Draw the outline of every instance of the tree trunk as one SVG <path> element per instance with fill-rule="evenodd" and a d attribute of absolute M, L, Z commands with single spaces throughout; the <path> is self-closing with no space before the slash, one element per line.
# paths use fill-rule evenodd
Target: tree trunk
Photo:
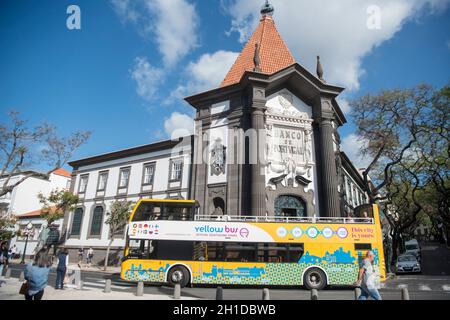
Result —
<path fill-rule="evenodd" d="M 395 265 L 396 262 L 398 257 L 398 253 L 400 241 L 399 233 L 398 232 L 394 232 L 393 234 L 392 241 L 392 252 L 391 265 Z"/>
<path fill-rule="evenodd" d="M 104 266 L 104 271 L 108 270 L 107 269 L 108 261 L 109 257 L 110 247 L 113 241 L 112 237 L 109 242 L 107 247 L 105 259 Z"/>

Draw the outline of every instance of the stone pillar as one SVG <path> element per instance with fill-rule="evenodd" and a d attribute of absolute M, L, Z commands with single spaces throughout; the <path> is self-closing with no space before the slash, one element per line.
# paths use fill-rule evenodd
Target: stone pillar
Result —
<path fill-rule="evenodd" d="M 251 167 L 251 201 L 252 215 L 257 216 L 266 216 L 266 210 L 265 179 L 265 158 L 264 154 L 265 146 L 265 122 L 264 115 L 266 107 L 265 90 L 262 88 L 253 88 L 251 112 L 251 124 L 254 131 L 253 139 L 250 143 L 256 143 L 256 147 L 251 145 L 248 151 L 252 152 L 256 151 L 257 155 L 250 155 Z"/>
<path fill-rule="evenodd" d="M 321 178 L 322 176 L 322 195 L 323 195 L 321 211 L 321 216 L 340 217 L 340 208 L 338 192 L 338 181 L 335 158 L 335 155 L 333 143 L 333 135 L 334 129 L 332 123 L 334 116 L 330 100 L 323 100 L 321 103 L 322 110 L 319 128 L 320 136 L 320 149 L 321 161 L 322 167 L 318 170 L 322 170 Z"/>
<path fill-rule="evenodd" d="M 191 197 L 199 202 L 200 206 L 200 215 L 207 215 L 211 212 L 208 212 L 208 204 L 206 203 L 207 181 L 208 168 L 205 162 L 204 155 L 207 151 L 209 147 L 208 144 L 209 139 L 207 131 L 209 127 L 208 125 L 204 125 L 201 120 L 199 122 L 196 131 L 193 153 L 194 153 L 193 160 L 192 170 L 191 191 Z"/>

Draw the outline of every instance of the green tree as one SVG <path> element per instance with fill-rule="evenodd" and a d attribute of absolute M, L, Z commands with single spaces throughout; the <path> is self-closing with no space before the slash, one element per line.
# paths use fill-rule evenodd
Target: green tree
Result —
<path fill-rule="evenodd" d="M 412 236 L 415 229 L 421 221 L 421 214 L 423 214 L 423 205 L 420 200 L 420 193 L 424 190 L 419 178 L 420 168 L 416 161 L 413 165 L 409 164 L 410 168 L 403 165 L 396 166 L 396 170 L 392 171 L 393 177 L 386 185 L 385 190 L 386 194 L 385 199 L 381 204 L 387 220 L 390 226 L 389 232 L 392 239 L 391 261 L 391 265 L 395 264 L 399 253 L 402 247 L 401 241 L 406 237 Z"/>
<path fill-rule="evenodd" d="M 424 210 L 430 217 L 436 229 L 439 229 L 439 236 L 446 235 L 446 240 L 449 241 L 450 221 L 450 122 L 450 86 L 446 86 L 434 94 L 433 101 L 433 111 L 428 114 L 428 118 L 424 127 L 426 133 L 422 136 L 422 140 L 418 147 L 420 155 L 424 165 L 424 169 L 422 173 L 422 179 L 426 180 L 426 186 L 422 200 L 424 204 Z"/>
<path fill-rule="evenodd" d="M 357 126 L 357 135 L 364 144 L 359 153 L 371 162 L 363 171 L 362 175 L 372 203 L 380 202 L 384 208 L 389 225 L 392 238 L 392 262 L 394 262 L 402 244 L 401 239 L 405 236 L 411 236 L 419 223 L 427 220 L 424 215 L 427 214 L 432 222 L 437 220 L 446 225 L 448 231 L 450 199 L 449 166 L 450 161 L 449 124 L 450 89 L 448 85 L 438 91 L 428 85 L 422 84 L 410 89 L 400 90 L 386 90 L 376 95 L 367 95 L 351 102 L 353 118 Z"/>
<path fill-rule="evenodd" d="M 7 216 L 5 215 L 0 217 L 0 240 L 4 241 L 5 240 L 9 240 L 14 237 L 15 234 L 14 229 L 16 221 L 16 218 L 13 216 Z"/>
<path fill-rule="evenodd" d="M 357 127 L 356 135 L 363 144 L 358 153 L 370 161 L 368 166 L 362 172 L 363 178 L 371 203 L 385 199 L 382 195 L 389 196 L 385 191 L 385 187 L 392 180 L 394 172 L 398 172 L 398 166 L 411 152 L 424 132 L 428 116 L 433 108 L 434 90 L 430 85 L 422 84 L 410 89 L 385 90 L 376 95 L 366 95 L 350 102 L 352 110 L 351 115 Z"/>
<path fill-rule="evenodd" d="M 105 222 L 109 227 L 109 240 L 107 248 L 106 255 L 104 263 L 104 270 L 108 269 L 107 268 L 109 258 L 110 248 L 114 239 L 114 236 L 123 231 L 129 220 L 132 209 L 134 205 L 134 202 L 128 201 L 122 201 L 116 200 L 111 204 L 109 212 L 106 213 L 107 217 Z"/>

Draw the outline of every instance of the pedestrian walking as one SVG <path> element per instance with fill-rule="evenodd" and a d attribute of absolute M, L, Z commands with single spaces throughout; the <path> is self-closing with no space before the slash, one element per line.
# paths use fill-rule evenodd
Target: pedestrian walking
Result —
<path fill-rule="evenodd" d="M 6 242 L 2 242 L 0 245 L 0 278 L 2 275 L 4 267 L 8 265 L 8 249 L 7 244 Z M 0 280 L 0 288 L 2 284 L 2 283 Z"/>
<path fill-rule="evenodd" d="M 17 248 L 15 244 L 10 248 L 10 256 L 9 258 L 10 260 L 15 258 L 17 253 Z"/>
<path fill-rule="evenodd" d="M 84 248 L 79 248 L 78 251 L 78 267 L 81 268 L 81 265 L 83 261 L 84 257 Z"/>
<path fill-rule="evenodd" d="M 361 288 L 361 293 L 358 300 L 367 300 L 370 296 L 375 300 L 383 300 L 378 290 L 379 286 L 379 281 L 380 276 L 375 270 L 373 264 L 374 258 L 374 254 L 371 250 L 366 253 L 366 257 L 362 262 L 355 285 Z"/>
<path fill-rule="evenodd" d="M 44 294 L 44 290 L 47 285 L 48 281 L 48 277 L 51 265 L 50 258 L 45 249 L 42 249 L 37 253 L 33 262 L 27 265 L 24 271 L 25 278 L 27 282 L 23 284 L 21 288 L 20 293 L 24 294 L 26 300 L 41 300 Z"/>
<path fill-rule="evenodd" d="M 61 249 L 57 257 L 58 259 L 57 268 L 56 270 L 57 274 L 55 286 L 55 289 L 61 289 L 61 291 L 64 287 L 64 281 L 66 273 L 68 267 L 69 259 L 68 251 L 66 248 L 62 248 L 64 249 Z"/>
<path fill-rule="evenodd" d="M 88 267 L 91 267 L 93 256 L 94 258 L 94 251 L 92 247 L 90 248 L 89 249 L 87 253 L 87 261 Z"/>

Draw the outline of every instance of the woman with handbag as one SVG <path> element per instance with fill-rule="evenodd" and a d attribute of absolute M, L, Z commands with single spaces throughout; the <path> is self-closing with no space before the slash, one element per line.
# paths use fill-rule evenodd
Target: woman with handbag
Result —
<path fill-rule="evenodd" d="M 26 267 L 24 272 L 26 281 L 22 286 L 20 290 L 20 293 L 25 295 L 25 300 L 41 300 L 43 296 L 45 287 L 47 286 L 49 271 L 50 271 L 51 263 L 48 255 L 45 249 L 41 249 L 36 255 L 33 263 L 31 263 Z"/>

